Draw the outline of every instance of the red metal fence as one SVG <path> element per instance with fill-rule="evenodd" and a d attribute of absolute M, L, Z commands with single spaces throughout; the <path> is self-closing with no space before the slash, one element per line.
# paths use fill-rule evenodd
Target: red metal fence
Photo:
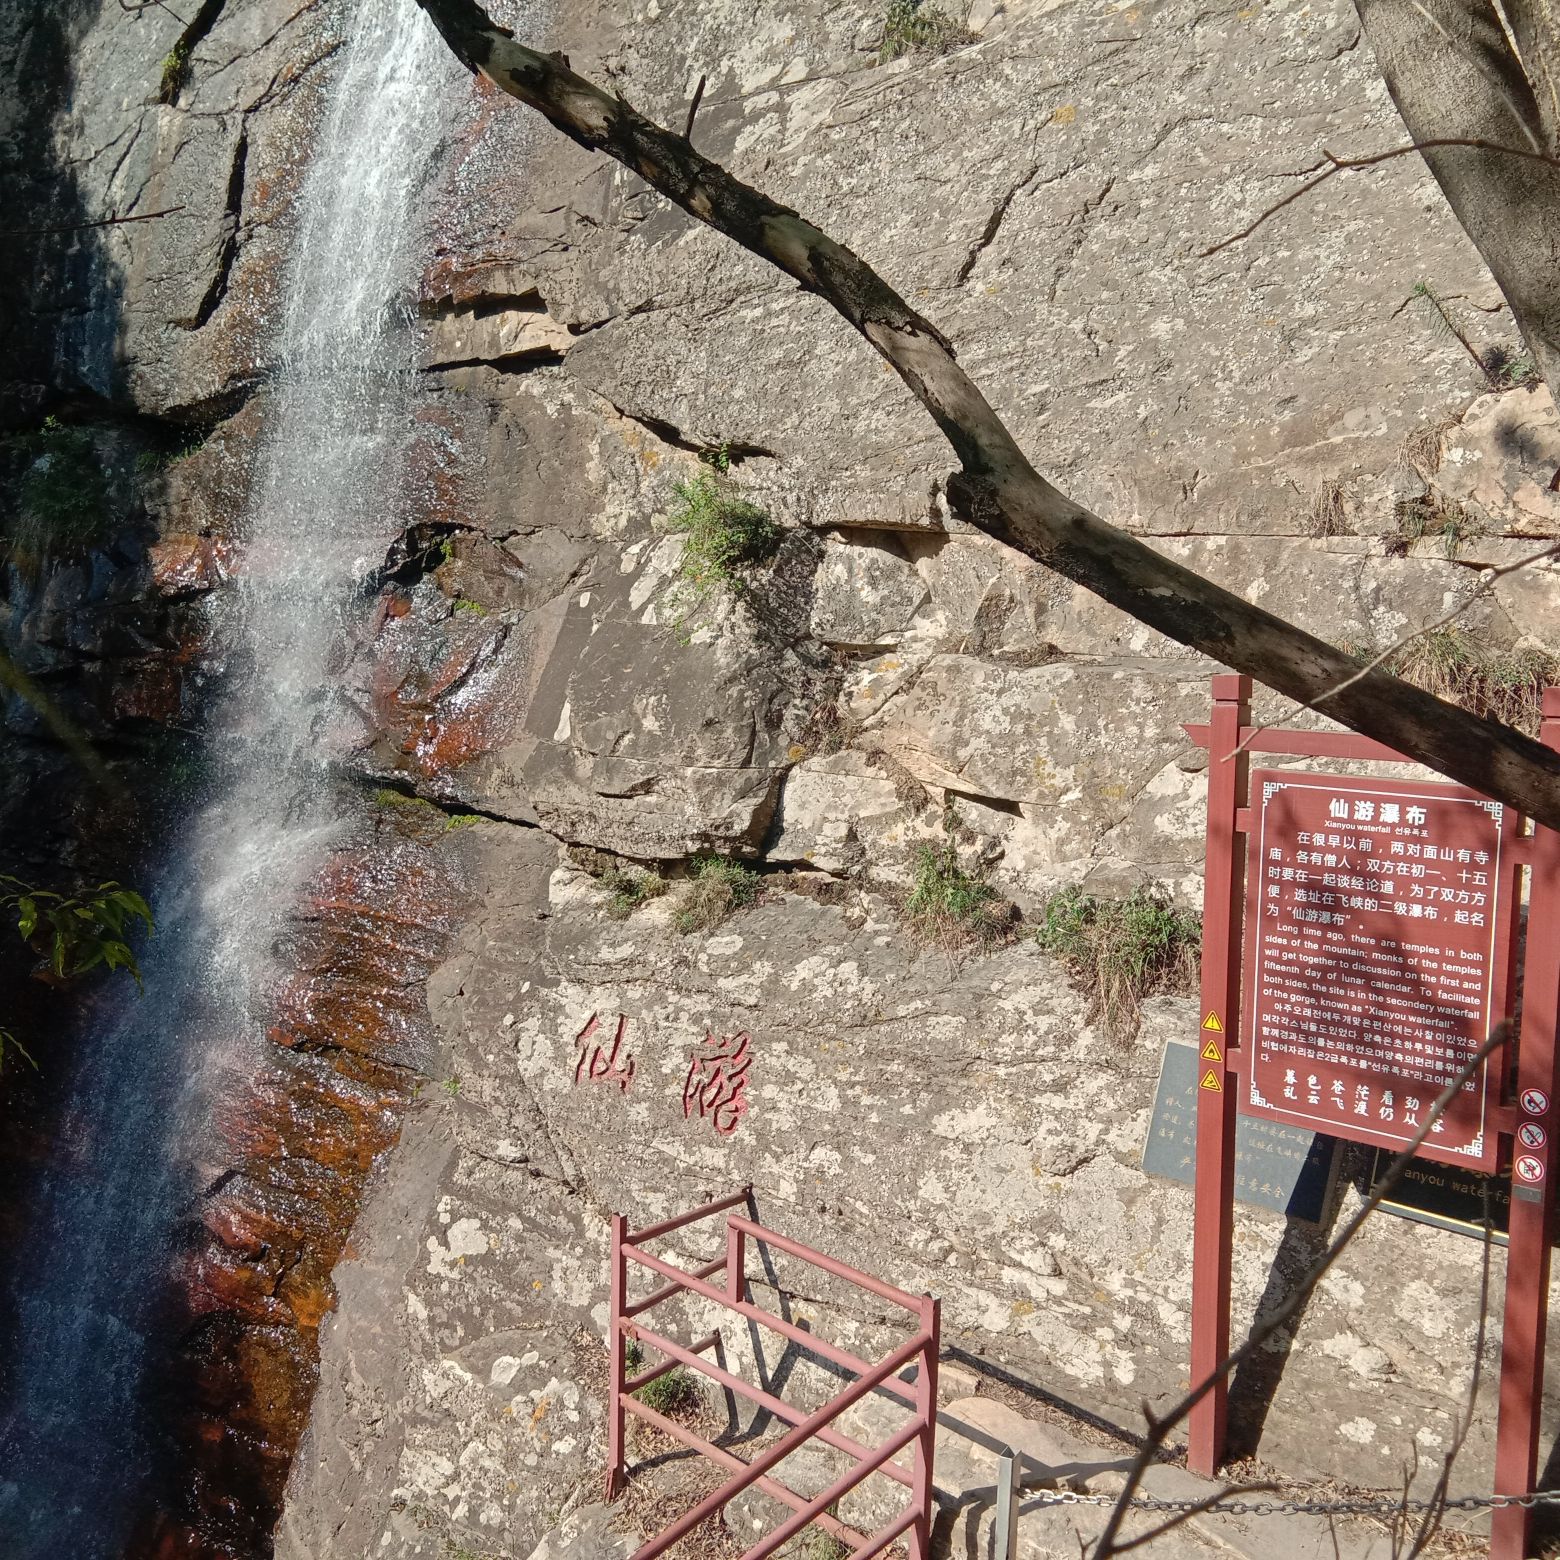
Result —
<path fill-rule="evenodd" d="M 614 1500 L 626 1482 L 625 1415 L 632 1413 L 734 1475 L 635 1553 L 632 1560 L 652 1560 L 752 1486 L 792 1509 L 793 1515 L 747 1550 L 741 1560 L 764 1560 L 812 1522 L 850 1548 L 849 1560 L 870 1560 L 898 1538 L 907 1537 L 910 1560 L 929 1560 L 940 1302 L 928 1295 L 914 1296 L 739 1215 L 727 1213 L 725 1255 L 690 1272 L 641 1249 L 645 1243 L 750 1202 L 750 1188 L 632 1233 L 622 1216 L 613 1216 L 611 1234 L 611 1298 L 607 1497 Z M 747 1296 L 745 1262 L 750 1240 L 782 1251 L 899 1307 L 916 1318 L 915 1336 L 873 1365 L 752 1303 Z M 656 1306 L 682 1293 L 699 1296 L 804 1348 L 857 1378 L 814 1412 L 807 1413 L 701 1357 L 720 1339 L 717 1331 L 685 1347 L 635 1320 Z M 679 1366 L 688 1367 L 767 1411 L 793 1428 L 749 1462 L 648 1407 L 633 1394 Z M 905 1508 L 877 1531 L 865 1535 L 837 1519 L 831 1508 L 872 1473 L 878 1471 L 910 1491 Z M 877 1389 L 892 1394 L 913 1410 L 915 1417 L 876 1448 L 868 1448 L 831 1426 L 844 1411 Z M 778 1464 L 811 1440 L 820 1442 L 850 1458 L 853 1467 L 815 1497 L 802 1496 L 773 1476 Z M 658 1351 L 665 1361 L 630 1378 L 626 1377 L 628 1340 Z M 630 1265 L 660 1276 L 665 1282 L 642 1298 L 629 1299 Z M 914 1446 L 911 1468 L 893 1459 L 906 1446 Z M 901 1381 L 897 1373 L 913 1363 L 918 1366 L 914 1382 Z M 709 1281 L 723 1273 L 723 1287 Z"/>

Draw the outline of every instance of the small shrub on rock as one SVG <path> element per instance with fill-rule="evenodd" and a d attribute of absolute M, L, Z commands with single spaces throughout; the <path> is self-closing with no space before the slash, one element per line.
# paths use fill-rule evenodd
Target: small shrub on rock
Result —
<path fill-rule="evenodd" d="M 763 509 L 738 495 L 722 473 L 712 469 L 676 486 L 679 503 L 668 518 L 668 529 L 686 538 L 680 569 L 682 593 L 687 598 L 680 611 L 679 621 L 684 621 L 718 589 L 743 590 L 746 571 L 772 558 L 781 541 L 781 530 Z"/>
<path fill-rule="evenodd" d="M 690 1411 L 698 1406 L 701 1394 L 692 1374 L 680 1365 L 640 1389 L 635 1395 L 647 1408 L 669 1418 Z"/>
<path fill-rule="evenodd" d="M 940 54 L 975 40 L 975 36 L 962 20 L 926 0 L 889 0 L 884 15 L 884 27 L 879 49 L 879 63 L 887 63 L 909 54 Z"/>
<path fill-rule="evenodd" d="M 1525 350 L 1498 345 L 1490 348 L 1484 353 L 1484 366 L 1487 377 L 1492 386 L 1497 389 L 1533 388 L 1543 380 L 1532 354 Z"/>
<path fill-rule="evenodd" d="M 13 876 L 0 874 L 0 915 L 14 919 L 16 936 L 44 961 L 56 981 L 70 980 L 96 969 L 124 970 L 141 990 L 143 979 L 131 939 L 138 930 L 151 937 L 155 928 L 150 906 L 140 894 L 111 880 L 79 895 L 66 895 L 32 886 Z M 37 1062 L 11 1030 L 0 1026 L 0 1072 L 4 1071 L 14 1055 L 36 1070 Z"/>
<path fill-rule="evenodd" d="M 188 81 L 190 61 L 189 46 L 182 36 L 161 62 L 158 101 L 164 104 L 174 104 Z"/>
<path fill-rule="evenodd" d="M 702 1395 L 692 1372 L 680 1365 L 640 1389 L 634 1394 L 635 1398 L 653 1411 L 667 1417 L 676 1417 L 690 1412 L 700 1406 Z M 644 1363 L 642 1350 L 636 1341 L 629 1339 L 625 1352 L 625 1363 L 629 1374 L 637 1372 Z"/>
<path fill-rule="evenodd" d="M 690 886 L 682 901 L 675 919 L 676 929 L 685 934 L 710 930 L 724 922 L 734 910 L 751 903 L 757 898 L 761 880 L 757 873 L 735 861 L 712 855 L 696 858 L 690 870 Z"/>
<path fill-rule="evenodd" d="M 1192 912 L 1177 910 L 1160 890 L 1141 886 L 1124 899 L 1098 898 L 1075 886 L 1062 891 L 1048 901 L 1034 937 L 1042 950 L 1060 959 L 1089 999 L 1088 1022 L 1099 1022 L 1114 1039 L 1128 1039 L 1138 1031 L 1142 1000 L 1156 994 L 1190 994 L 1197 989 L 1201 940 L 1201 919 Z"/>
<path fill-rule="evenodd" d="M 21 484 L 22 518 L 11 539 L 10 550 L 13 560 L 24 565 L 50 557 L 73 557 L 107 543 L 112 537 L 113 523 L 105 474 L 91 435 L 83 429 L 68 427 L 51 418 L 27 441 L 34 457 Z"/>
<path fill-rule="evenodd" d="M 1001 939 L 1011 919 L 1011 908 L 988 883 L 961 867 L 955 846 L 950 842 L 938 846 L 922 845 L 916 852 L 914 882 L 904 908 L 905 918 L 916 935 L 924 941 L 949 949 L 973 944 L 989 945 Z"/>
<path fill-rule="evenodd" d="M 657 873 L 640 869 L 611 866 L 599 876 L 600 886 L 610 894 L 605 905 L 606 915 L 615 920 L 624 920 L 644 904 L 665 894 L 668 886 L 664 879 Z"/>

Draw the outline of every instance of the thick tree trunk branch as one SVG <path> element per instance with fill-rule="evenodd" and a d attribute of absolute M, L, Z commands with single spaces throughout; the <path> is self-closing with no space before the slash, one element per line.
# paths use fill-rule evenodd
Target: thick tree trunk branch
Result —
<path fill-rule="evenodd" d="M 1555 94 L 1560 42 L 1546 0 L 1508 0 L 1506 7 L 1524 54 L 1517 54 L 1491 0 L 1354 0 L 1387 86 L 1414 142 L 1427 144 L 1425 161 L 1501 289 L 1558 405 L 1560 394 L 1560 166 L 1512 158 L 1496 148 L 1522 146 L 1552 157 L 1557 155 Z"/>
<path fill-rule="evenodd" d="M 607 153 L 695 217 L 776 266 L 834 307 L 886 359 L 932 415 L 962 464 L 949 493 L 973 524 L 1157 630 L 1446 774 L 1560 829 L 1560 757 L 1513 729 L 1471 714 L 1377 670 L 1360 678 L 1358 664 L 1343 652 L 1171 561 L 1073 502 L 1036 472 L 939 333 L 857 256 L 793 211 L 743 183 L 674 134 L 574 73 L 564 58 L 527 48 L 490 20 L 475 0 L 417 0 L 465 65 L 539 112 L 579 145 Z"/>

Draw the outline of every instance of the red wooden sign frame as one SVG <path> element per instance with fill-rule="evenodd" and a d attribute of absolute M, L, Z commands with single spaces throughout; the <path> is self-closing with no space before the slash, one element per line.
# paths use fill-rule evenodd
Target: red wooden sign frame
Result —
<path fill-rule="evenodd" d="M 1495 907 L 1501 917 L 1491 949 L 1496 1004 L 1510 1003 L 1516 941 L 1516 905 L 1522 868 L 1529 870 L 1528 933 L 1524 957 L 1522 1033 L 1509 1095 L 1500 1080 L 1512 1080 L 1508 1057 L 1489 1059 L 1490 1091 L 1485 1110 L 1493 1155 L 1511 1149 L 1513 1168 L 1494 1491 L 1507 1496 L 1531 1492 L 1537 1473 L 1552 1230 L 1555 1222 L 1555 1133 L 1560 1130 L 1560 833 L 1539 826 L 1522 833 L 1509 810 L 1503 815 Z M 1250 754 L 1280 754 L 1343 761 L 1412 762 L 1394 749 L 1350 733 L 1254 728 L 1249 723 L 1250 678 L 1226 673 L 1213 679 L 1212 720 L 1186 731 L 1210 752 L 1199 1065 L 1191 1371 L 1194 1382 L 1212 1377 L 1229 1351 L 1237 1103 L 1249 1092 L 1253 999 L 1242 1007 L 1248 840 L 1260 808 L 1252 809 Z M 1224 1458 L 1229 1382 L 1222 1374 L 1189 1418 L 1188 1467 L 1210 1476 Z M 1492 1512 L 1491 1560 L 1518 1560 L 1526 1553 L 1531 1511 L 1511 1505 Z M 1542 742 L 1560 750 L 1560 689 L 1543 693 Z M 1346 1118 L 1328 1127 L 1335 1136 L 1380 1143 L 1381 1134 L 1349 1129 Z"/>

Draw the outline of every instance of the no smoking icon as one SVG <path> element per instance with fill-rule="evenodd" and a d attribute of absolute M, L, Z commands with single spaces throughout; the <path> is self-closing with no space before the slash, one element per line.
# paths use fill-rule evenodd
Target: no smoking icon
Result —
<path fill-rule="evenodd" d="M 1523 1111 L 1531 1115 L 1543 1115 L 1548 1111 L 1550 1102 L 1546 1092 L 1537 1088 L 1528 1088 L 1521 1093 L 1520 1101 Z"/>
<path fill-rule="evenodd" d="M 1516 1160 L 1514 1168 L 1519 1179 L 1530 1184 L 1541 1182 L 1544 1177 L 1544 1167 L 1540 1159 L 1532 1155 L 1522 1155 Z"/>
<path fill-rule="evenodd" d="M 1547 1139 L 1547 1134 L 1544 1128 L 1535 1122 L 1523 1122 L 1519 1128 L 1517 1136 L 1521 1144 L 1525 1147 L 1535 1149 L 1542 1147 Z"/>

